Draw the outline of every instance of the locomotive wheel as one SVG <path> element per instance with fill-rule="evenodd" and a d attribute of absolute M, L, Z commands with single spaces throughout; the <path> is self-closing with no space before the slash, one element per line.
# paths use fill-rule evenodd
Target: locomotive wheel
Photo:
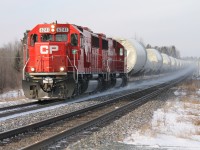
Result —
<path fill-rule="evenodd" d="M 123 81 L 121 86 L 123 87 L 127 85 L 127 78 L 128 77 L 124 76 L 122 78 Z"/>
<path fill-rule="evenodd" d="M 73 95 L 74 96 L 80 95 L 81 93 L 81 84 L 82 83 L 78 82 L 75 87 L 75 89 Z"/>
<path fill-rule="evenodd" d="M 103 78 L 101 76 L 98 80 L 98 86 L 97 91 L 102 91 L 103 89 Z"/>

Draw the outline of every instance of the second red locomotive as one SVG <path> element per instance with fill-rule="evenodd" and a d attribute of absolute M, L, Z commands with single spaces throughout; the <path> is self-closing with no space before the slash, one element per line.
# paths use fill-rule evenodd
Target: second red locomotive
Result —
<path fill-rule="evenodd" d="M 26 97 L 38 99 L 53 98 L 68 98 L 75 95 L 79 95 L 83 93 L 88 93 L 100 91 L 113 87 L 125 86 L 127 83 L 127 74 L 126 70 L 127 66 L 127 56 L 125 48 L 118 42 L 112 38 L 108 38 L 103 34 L 98 34 L 94 33 L 88 28 L 70 24 L 61 24 L 53 23 L 51 24 L 39 24 L 30 31 L 28 32 L 24 52 L 24 62 L 22 86 Z"/>

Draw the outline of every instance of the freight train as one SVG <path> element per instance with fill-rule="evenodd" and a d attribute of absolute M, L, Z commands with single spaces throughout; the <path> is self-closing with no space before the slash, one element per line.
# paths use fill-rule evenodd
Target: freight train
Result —
<path fill-rule="evenodd" d="M 134 75 L 147 74 L 156 74 L 163 73 L 180 69 L 186 66 L 186 62 L 161 53 L 155 49 L 147 49 L 140 43 L 134 40 L 129 41 L 129 40 L 121 38 L 109 38 L 105 35 L 101 33 L 94 33 L 89 28 L 71 24 L 46 23 L 44 24 L 39 24 L 29 31 L 28 30 L 24 46 L 24 61 L 22 87 L 26 98 L 40 99 L 39 100 L 45 99 L 58 98 L 63 99 L 78 95 L 85 93 L 93 93 L 105 90 L 109 88 L 116 87 L 126 86 L 130 77 L 134 77 Z"/>

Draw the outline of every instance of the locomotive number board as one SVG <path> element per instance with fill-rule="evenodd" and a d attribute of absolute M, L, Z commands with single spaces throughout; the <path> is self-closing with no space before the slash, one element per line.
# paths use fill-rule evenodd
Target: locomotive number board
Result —
<path fill-rule="evenodd" d="M 70 30 L 66 27 L 58 27 L 57 29 L 56 27 L 56 32 L 67 32 Z M 50 28 L 46 27 L 48 28 L 39 28 L 39 32 L 42 33 L 49 33 L 50 32 Z"/>

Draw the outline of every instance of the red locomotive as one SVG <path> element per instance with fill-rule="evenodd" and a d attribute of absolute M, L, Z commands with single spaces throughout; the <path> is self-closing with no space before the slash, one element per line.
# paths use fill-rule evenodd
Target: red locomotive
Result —
<path fill-rule="evenodd" d="M 98 34 L 94 33 L 88 28 L 70 24 L 61 24 L 53 23 L 51 24 L 39 24 L 27 33 L 27 43 L 25 44 L 24 55 L 24 62 L 22 86 L 26 97 L 39 99 L 52 98 L 67 98 L 84 93 L 90 93 L 104 90 L 111 87 L 117 87 L 127 85 L 127 57 L 125 48 L 118 42 L 112 38 L 108 38 L 103 34 Z"/>

